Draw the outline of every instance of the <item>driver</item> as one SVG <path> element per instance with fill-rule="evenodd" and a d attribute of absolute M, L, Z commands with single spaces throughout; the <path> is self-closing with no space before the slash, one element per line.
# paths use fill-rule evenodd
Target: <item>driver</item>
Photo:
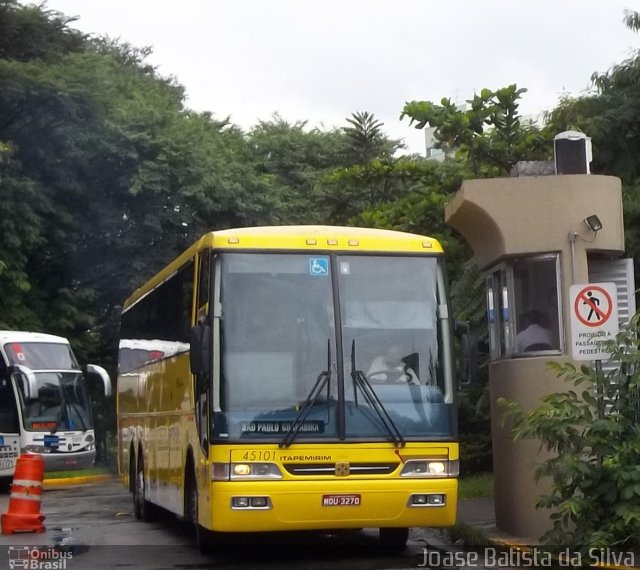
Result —
<path fill-rule="evenodd" d="M 415 371 L 402 360 L 402 349 L 400 345 L 392 344 L 388 348 L 384 354 L 379 356 L 374 359 L 367 373 L 367 378 L 371 381 L 378 383 L 399 384 L 419 384 L 419 379 Z"/>
<path fill-rule="evenodd" d="M 61 403 L 59 388 L 51 383 L 46 383 L 38 388 L 38 398 L 29 404 L 29 411 L 30 415 L 53 417 L 59 412 Z"/>

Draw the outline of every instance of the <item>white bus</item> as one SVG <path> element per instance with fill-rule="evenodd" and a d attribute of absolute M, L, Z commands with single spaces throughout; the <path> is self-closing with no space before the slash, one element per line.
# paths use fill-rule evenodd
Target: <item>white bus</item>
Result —
<path fill-rule="evenodd" d="M 105 396 L 111 395 L 111 381 L 104 368 L 90 364 L 82 371 L 67 339 L 43 333 L 12 331 L 0 331 L 0 479 L 9 479 L 13 476 L 18 456 L 22 453 L 40 454 L 44 458 L 46 471 L 78 469 L 90 466 L 94 463 L 96 451 L 92 410 L 85 377 L 96 377 L 101 381 Z"/>

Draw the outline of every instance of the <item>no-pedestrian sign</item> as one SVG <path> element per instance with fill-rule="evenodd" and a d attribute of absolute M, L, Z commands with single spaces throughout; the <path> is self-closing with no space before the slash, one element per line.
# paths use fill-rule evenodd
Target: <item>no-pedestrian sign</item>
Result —
<path fill-rule="evenodd" d="M 606 360 L 610 358 L 610 351 L 603 346 L 604 341 L 613 340 L 619 329 L 617 309 L 617 289 L 615 283 L 596 283 L 592 284 L 571 285 L 570 290 L 570 303 L 572 350 L 573 360 Z"/>

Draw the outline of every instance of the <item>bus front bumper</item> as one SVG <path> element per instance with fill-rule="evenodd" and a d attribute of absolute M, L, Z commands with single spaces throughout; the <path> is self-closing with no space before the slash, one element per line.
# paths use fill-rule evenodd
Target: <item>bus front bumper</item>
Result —
<path fill-rule="evenodd" d="M 406 479 L 367 480 L 330 480 L 296 481 L 286 480 L 257 482 L 212 482 L 210 518 L 200 522 L 214 531 L 227 532 L 249 532 L 303 530 L 323 530 L 370 527 L 447 527 L 455 524 L 457 505 L 457 479 Z M 267 506 L 257 508 L 251 505 L 255 497 L 260 504 L 266 497 Z M 247 502 L 248 506 L 236 506 Z"/>
<path fill-rule="evenodd" d="M 58 471 L 62 471 L 87 468 L 93 466 L 96 453 L 94 449 L 89 451 L 67 452 L 45 453 L 37 454 L 26 451 L 26 453 L 43 457 L 45 464 L 45 471 L 49 472 Z"/>

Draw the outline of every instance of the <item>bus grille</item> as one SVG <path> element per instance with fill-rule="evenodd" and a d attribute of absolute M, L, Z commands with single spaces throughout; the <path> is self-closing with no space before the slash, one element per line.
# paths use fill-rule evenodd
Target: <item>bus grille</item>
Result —
<path fill-rule="evenodd" d="M 321 475 L 330 476 L 336 475 L 336 464 L 332 463 L 315 463 L 311 464 L 297 463 L 284 463 L 283 466 L 289 474 L 297 476 L 317 476 Z M 398 467 L 399 463 L 349 463 L 349 475 L 355 476 L 362 475 L 384 475 L 392 473 Z"/>

